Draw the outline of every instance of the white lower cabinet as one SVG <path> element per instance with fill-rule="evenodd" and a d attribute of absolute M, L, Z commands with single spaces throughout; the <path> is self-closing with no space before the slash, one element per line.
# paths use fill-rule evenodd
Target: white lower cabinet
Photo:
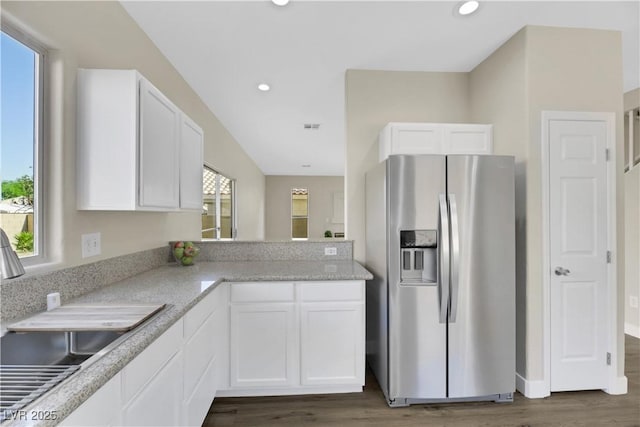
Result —
<path fill-rule="evenodd" d="M 63 426 L 201 426 L 214 399 L 217 387 L 218 365 L 218 354 L 222 354 L 221 360 L 226 360 L 224 354 L 228 347 L 224 341 L 224 331 L 228 329 L 227 316 L 227 284 L 218 286 L 184 316 L 175 323 L 62 422 Z"/>
<path fill-rule="evenodd" d="M 364 281 L 300 282 L 253 282 L 220 284 L 71 414 L 60 423 L 64 426 L 201 426 L 215 396 L 245 396 L 352 392 L 361 391 L 364 384 L 365 356 L 365 334 Z"/>
<path fill-rule="evenodd" d="M 324 282 L 259 282 L 230 284 L 230 340 L 229 363 L 230 380 L 229 387 L 219 392 L 223 396 L 276 395 L 360 391 L 364 383 L 365 356 L 364 347 L 364 281 L 328 281 Z"/>

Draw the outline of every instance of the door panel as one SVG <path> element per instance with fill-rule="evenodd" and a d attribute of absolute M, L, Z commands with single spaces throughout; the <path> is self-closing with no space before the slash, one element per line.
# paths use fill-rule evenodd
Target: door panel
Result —
<path fill-rule="evenodd" d="M 596 216 L 597 209 L 596 180 L 589 177 L 580 177 L 578 178 L 564 178 L 560 180 L 562 205 L 560 211 L 563 232 L 561 235 L 562 253 L 576 255 L 595 256 L 598 243 Z"/>
<path fill-rule="evenodd" d="M 550 270 L 551 332 L 551 391 L 606 388 L 607 266 L 606 262 L 607 240 L 606 228 L 607 220 L 606 197 L 606 126 L 604 122 L 590 121 L 564 121 L 556 120 L 550 122 Z M 555 274 L 556 268 L 566 269 Z"/>
<path fill-rule="evenodd" d="M 344 384 L 351 384 L 360 385 L 364 384 L 363 331 L 363 307 L 361 303 L 304 303 L 301 309 L 301 385 Z"/>
<path fill-rule="evenodd" d="M 452 262 L 451 301 L 451 315 L 449 319 L 449 347 L 448 351 L 449 389 L 450 398 L 482 396 L 513 392 L 515 388 L 515 243 L 514 164 L 511 156 L 481 156 L 449 155 L 447 159 L 447 180 L 450 209 L 454 200 L 458 218 L 459 250 L 458 259 Z M 458 268 L 456 281 L 456 263 Z"/>
<path fill-rule="evenodd" d="M 401 261 L 400 230 L 438 230 L 438 196 L 445 193 L 445 156 L 390 156 L 387 165 L 388 188 L 387 192 L 389 211 L 387 240 L 389 244 L 387 261 L 389 268 L 389 395 L 390 399 L 401 398 L 442 398 L 446 396 L 446 326 L 439 321 L 439 292 L 437 282 L 430 285 L 400 284 Z"/>
<path fill-rule="evenodd" d="M 562 360 L 593 358 L 597 355 L 597 320 L 594 315 L 597 295 L 597 282 L 592 282 L 562 282 L 561 303 L 565 315 L 560 326 L 563 339 L 562 348 Z M 584 313 L 588 317 L 583 317 Z"/>
<path fill-rule="evenodd" d="M 141 206 L 148 207 L 177 208 L 179 203 L 179 146 L 178 142 L 179 122 L 179 111 L 164 95 L 148 82 L 142 79 L 140 83 L 140 164 L 139 201 Z"/>
<path fill-rule="evenodd" d="M 297 333 L 295 326 L 295 308 L 293 303 L 258 303 L 254 304 L 232 304 L 230 311 L 231 328 L 230 351 L 230 382 L 232 387 L 289 386 L 296 382 L 297 362 L 296 349 L 298 348 Z"/>

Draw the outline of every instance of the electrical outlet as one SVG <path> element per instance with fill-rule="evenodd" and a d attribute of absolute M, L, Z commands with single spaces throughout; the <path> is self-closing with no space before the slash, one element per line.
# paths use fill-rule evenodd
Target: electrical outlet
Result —
<path fill-rule="evenodd" d="M 630 296 L 629 299 L 629 304 L 631 308 L 638 308 L 638 297 L 636 296 Z"/>
<path fill-rule="evenodd" d="M 325 256 L 329 256 L 333 255 L 333 256 L 337 255 L 337 248 L 333 247 L 326 247 L 325 246 L 324 251 Z"/>
<path fill-rule="evenodd" d="M 101 233 L 91 233 L 89 234 L 83 234 L 81 237 L 82 253 L 82 257 L 84 258 L 96 256 L 101 254 Z"/>

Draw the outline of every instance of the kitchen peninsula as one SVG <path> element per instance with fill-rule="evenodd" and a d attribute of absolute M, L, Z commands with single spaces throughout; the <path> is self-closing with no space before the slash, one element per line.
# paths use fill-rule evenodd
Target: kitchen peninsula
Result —
<path fill-rule="evenodd" d="M 56 420 L 11 420 L 6 425 L 83 425 L 87 423 L 129 425 L 200 425 L 215 395 L 231 396 L 350 392 L 361 390 L 364 382 L 364 282 L 372 275 L 352 259 L 352 241 L 319 240 L 310 242 L 197 242 L 202 252 L 194 266 L 182 267 L 169 261 L 169 247 L 146 251 L 139 256 L 151 259 L 164 259 L 164 263 L 110 284 L 106 283 L 78 297 L 70 297 L 75 290 L 65 288 L 61 281 L 66 278 L 71 287 L 107 279 L 109 269 L 115 270 L 125 257 L 101 261 L 99 266 L 86 265 L 48 274 L 50 278 L 28 277 L 2 283 L 3 326 L 34 312 L 18 312 L 13 305 L 36 299 L 34 292 L 61 292 L 64 303 L 109 303 L 122 302 L 167 303 L 166 308 L 97 360 L 85 367 L 24 409 L 56 413 Z M 46 289 L 45 283 L 58 289 Z"/>

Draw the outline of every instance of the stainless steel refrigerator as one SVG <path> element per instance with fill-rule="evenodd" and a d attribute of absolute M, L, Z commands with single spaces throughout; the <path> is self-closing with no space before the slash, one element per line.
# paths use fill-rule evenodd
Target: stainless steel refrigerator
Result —
<path fill-rule="evenodd" d="M 514 202 L 514 158 L 506 156 L 446 155 L 393 155 L 366 174 L 366 266 L 375 276 L 367 285 L 367 359 L 391 407 L 436 401 L 477 400 L 512 401 L 515 388 L 515 225 Z"/>

